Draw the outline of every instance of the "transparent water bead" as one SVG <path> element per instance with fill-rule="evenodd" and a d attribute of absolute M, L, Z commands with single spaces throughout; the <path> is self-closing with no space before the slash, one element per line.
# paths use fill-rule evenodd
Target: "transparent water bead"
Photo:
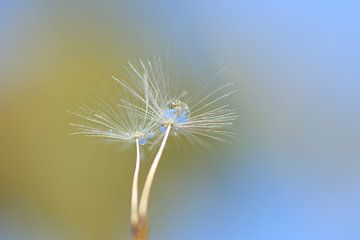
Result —
<path fill-rule="evenodd" d="M 176 101 L 169 103 L 168 107 L 170 108 L 168 109 L 174 109 L 176 111 L 175 113 L 177 117 L 183 115 L 188 118 L 190 117 L 190 109 L 188 105 L 184 102 L 179 100 L 176 100 Z"/>
<path fill-rule="evenodd" d="M 178 100 L 175 101 L 168 104 L 168 108 L 164 111 L 164 117 L 167 121 L 175 126 L 175 127 L 188 122 L 190 117 L 190 108 L 185 102 Z M 160 131 L 163 132 L 166 130 L 166 126 L 164 125 L 165 126 L 161 126 Z"/>

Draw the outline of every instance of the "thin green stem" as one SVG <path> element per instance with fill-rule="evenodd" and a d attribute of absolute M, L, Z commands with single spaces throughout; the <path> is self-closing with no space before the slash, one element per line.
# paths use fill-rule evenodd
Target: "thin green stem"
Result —
<path fill-rule="evenodd" d="M 144 185 L 139 205 L 139 215 L 140 221 L 144 221 L 146 222 L 147 211 L 150 192 L 153 181 L 158 165 L 164 150 L 171 128 L 171 127 L 170 123 L 167 127 L 166 131 L 159 149 L 153 161 L 146 179 Z"/>

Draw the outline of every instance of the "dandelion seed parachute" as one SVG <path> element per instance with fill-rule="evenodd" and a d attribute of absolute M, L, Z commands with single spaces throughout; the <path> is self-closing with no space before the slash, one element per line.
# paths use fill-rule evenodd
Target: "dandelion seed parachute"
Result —
<path fill-rule="evenodd" d="M 225 84 L 214 90 L 207 88 L 201 90 L 192 98 L 185 91 L 180 94 L 177 94 L 171 91 L 169 79 L 168 79 L 163 66 L 159 58 L 155 58 L 145 61 L 140 61 L 136 64 L 131 62 L 126 69 L 136 84 L 136 88 L 133 88 L 115 77 L 112 77 L 130 93 L 138 101 L 142 104 L 148 104 L 147 111 L 143 108 L 125 101 L 122 102 L 123 106 L 127 109 L 142 115 L 146 115 L 159 125 L 157 133 L 164 133 L 168 125 L 172 125 L 172 132 L 178 136 L 183 137 L 191 142 L 195 142 L 207 147 L 206 139 L 221 141 L 226 141 L 230 138 L 234 138 L 235 136 L 232 126 L 237 116 L 235 111 L 227 104 L 220 104 L 228 97 L 237 91 L 233 89 L 233 83 Z M 141 96 L 138 91 L 146 93 Z"/>
<path fill-rule="evenodd" d="M 151 60 L 134 62 L 129 62 L 125 69 L 129 76 L 129 81 L 124 81 L 114 76 L 113 78 L 123 90 L 120 97 L 110 97 L 106 100 L 100 98 L 91 106 L 81 106 L 74 114 L 87 122 L 73 125 L 79 130 L 73 134 L 83 134 L 88 136 L 105 138 L 110 141 L 135 142 L 137 151 L 136 166 L 134 175 L 132 195 L 132 212 L 131 219 L 134 229 L 147 229 L 146 220 L 149 195 L 156 170 L 168 140 L 171 133 L 177 137 L 173 139 L 185 138 L 191 142 L 195 142 L 207 148 L 209 147 L 208 140 L 224 141 L 235 136 L 232 125 L 237 116 L 235 111 L 227 104 L 221 102 L 236 91 L 231 89 L 233 84 L 229 83 L 211 91 L 205 88 L 197 92 L 191 100 L 185 91 L 180 94 L 175 94 L 170 91 L 170 85 L 162 64 L 159 58 L 155 57 Z M 139 145 L 145 145 L 158 134 L 162 139 L 159 149 L 151 166 L 146 179 L 139 204 L 137 204 L 137 187 L 140 156 L 139 151 Z M 151 147 L 160 142 L 161 138 L 157 138 Z M 135 238 L 140 232 L 136 230 L 133 234 Z"/>
<path fill-rule="evenodd" d="M 233 83 L 226 84 L 214 90 L 210 90 L 205 88 L 197 92 L 192 99 L 185 91 L 180 94 L 174 94 L 171 90 L 169 80 L 163 71 L 163 67 L 159 57 L 145 62 L 140 61 L 139 68 L 132 65 L 133 72 L 138 81 L 140 88 L 147 93 L 145 98 L 137 96 L 140 101 L 149 103 L 148 115 L 156 122 L 160 125 L 159 129 L 160 133 L 164 133 L 168 125 L 172 125 L 172 132 L 183 137 L 191 142 L 196 142 L 206 147 L 206 139 L 221 141 L 226 141 L 235 136 L 232 126 L 237 116 L 235 110 L 231 109 L 228 104 L 222 104 L 222 101 L 237 91 L 233 89 Z M 143 111 L 136 106 L 129 107 L 138 112 Z"/>
<path fill-rule="evenodd" d="M 79 107 L 77 111 L 69 112 L 84 120 L 80 123 L 73 123 L 69 125 L 77 128 L 77 131 L 71 134 L 80 134 L 92 137 L 99 137 L 108 141 L 135 142 L 137 138 L 140 145 L 145 145 L 154 135 L 157 130 L 157 123 L 153 121 L 148 112 L 148 101 L 141 102 L 137 98 L 146 94 L 139 91 L 126 93 L 127 89 L 122 86 L 121 87 L 117 93 L 112 95 L 105 91 L 105 97 L 97 97 L 92 101 L 91 105 L 83 105 Z M 135 108 L 131 106 L 137 106 Z"/>

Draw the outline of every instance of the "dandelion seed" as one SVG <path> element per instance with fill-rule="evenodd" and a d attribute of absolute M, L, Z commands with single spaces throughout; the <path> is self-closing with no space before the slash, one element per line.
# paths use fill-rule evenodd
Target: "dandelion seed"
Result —
<path fill-rule="evenodd" d="M 85 121 L 85 123 L 70 124 L 79 130 L 72 134 L 80 134 L 92 137 L 99 137 L 107 140 L 107 141 L 135 143 L 136 149 L 136 153 L 135 168 L 133 178 L 131 200 L 131 222 L 134 227 L 138 224 L 139 220 L 138 211 L 138 179 L 140 168 L 140 145 L 144 145 L 148 143 L 151 138 L 153 138 L 157 128 L 157 123 L 153 121 L 148 113 L 149 109 L 147 100 L 146 82 L 140 82 L 144 87 L 138 91 L 134 90 L 128 94 L 126 99 L 120 99 L 119 96 L 125 96 L 130 87 L 122 82 L 120 92 L 115 95 L 111 95 L 106 92 L 106 101 L 102 98 L 98 97 L 94 103 L 90 107 L 86 105 L 79 107 L 78 111 L 72 113 Z M 140 97 L 146 100 L 139 102 L 138 99 Z"/>
<path fill-rule="evenodd" d="M 202 88 L 192 97 L 185 91 L 180 94 L 173 94 L 170 90 L 170 86 L 166 74 L 163 70 L 163 65 L 158 57 L 151 60 L 134 62 L 129 62 L 125 69 L 129 75 L 130 82 L 126 82 L 114 76 L 112 77 L 121 87 L 128 97 L 120 99 L 112 99 L 108 101 L 99 100 L 98 105 L 90 107 L 82 106 L 78 112 L 74 114 L 87 121 L 87 124 L 72 124 L 80 130 L 75 134 L 84 134 L 89 136 L 100 137 L 113 141 L 136 142 L 136 165 L 133 179 L 131 220 L 133 228 L 133 239 L 146 239 L 142 236 L 147 235 L 147 214 L 149 197 L 153 181 L 161 158 L 163 154 L 169 137 L 173 135 L 175 139 L 185 139 L 209 148 L 208 140 L 225 141 L 235 136 L 232 126 L 237 113 L 227 104 L 221 102 L 235 92 L 232 82 L 213 90 Z M 158 151 L 152 163 L 145 181 L 140 200 L 138 203 L 138 178 L 140 163 L 139 145 L 147 145 L 157 134 L 162 138 Z"/>
<path fill-rule="evenodd" d="M 162 65 L 159 59 L 155 59 L 141 64 L 142 68 L 149 73 L 149 78 L 147 82 L 148 91 L 149 111 L 154 121 L 160 125 L 159 130 L 163 135 L 163 139 L 147 176 L 143 189 L 139 204 L 139 217 L 141 221 L 146 222 L 149 197 L 155 174 L 169 136 L 171 132 L 178 138 L 182 136 L 186 139 L 192 142 L 196 142 L 204 147 L 208 147 L 208 143 L 203 138 L 219 141 L 224 141 L 235 136 L 232 128 L 233 122 L 236 118 L 236 112 L 229 108 L 229 104 L 221 104 L 221 101 L 235 92 L 237 90 L 228 90 L 233 84 L 227 84 L 207 93 L 202 98 L 200 94 L 196 95 L 192 105 L 185 102 L 183 98 L 187 95 L 186 91 L 181 94 L 172 96 L 169 91 L 168 83 L 162 70 Z M 141 102 L 145 100 L 140 98 Z"/>

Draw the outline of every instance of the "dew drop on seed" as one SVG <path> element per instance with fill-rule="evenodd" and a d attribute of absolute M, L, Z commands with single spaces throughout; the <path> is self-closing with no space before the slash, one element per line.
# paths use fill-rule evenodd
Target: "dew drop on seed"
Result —
<path fill-rule="evenodd" d="M 182 116 L 183 116 L 187 119 L 189 119 L 190 115 L 190 109 L 188 105 L 185 102 L 178 100 L 175 101 L 168 104 L 169 109 L 177 110 L 176 111 L 174 114 L 176 118 Z"/>

